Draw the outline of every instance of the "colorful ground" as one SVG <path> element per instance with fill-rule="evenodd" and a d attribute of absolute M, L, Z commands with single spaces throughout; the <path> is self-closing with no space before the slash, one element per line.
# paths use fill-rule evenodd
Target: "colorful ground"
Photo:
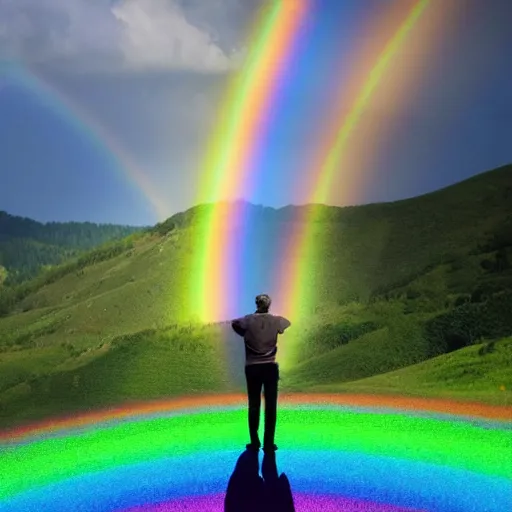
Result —
<path fill-rule="evenodd" d="M 275 476 L 285 472 L 297 511 L 419 511 L 502 512 L 512 507 L 512 408 L 437 400 L 349 395 L 288 395 L 280 398 Z M 257 475 L 257 464 L 243 455 L 248 433 L 244 395 L 216 395 L 121 408 L 4 432 L 0 438 L 0 511 L 134 511 L 223 510 L 227 492 L 232 494 L 234 486 L 263 484 Z"/>

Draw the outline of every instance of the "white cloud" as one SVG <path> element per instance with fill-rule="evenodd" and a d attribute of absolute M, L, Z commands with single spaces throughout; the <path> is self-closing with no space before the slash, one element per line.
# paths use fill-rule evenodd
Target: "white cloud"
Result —
<path fill-rule="evenodd" d="M 235 21 L 233 16 L 222 19 L 216 27 L 201 23 L 193 24 L 188 17 L 182 0 L 69 0 L 0 0 L 0 56 L 38 63 L 56 63 L 77 69 L 95 70 L 119 69 L 140 71 L 157 70 L 190 70 L 200 72 L 222 72 L 233 68 L 239 60 L 239 54 L 218 44 L 219 34 L 224 30 L 231 33 L 227 24 Z M 217 0 L 215 4 L 224 1 L 227 8 L 234 5 L 233 0 Z"/>
<path fill-rule="evenodd" d="M 170 68 L 187 69 L 198 71 L 227 71 L 233 66 L 233 60 L 214 42 L 210 33 L 189 23 L 183 11 L 178 5 L 162 0 L 124 0 L 113 8 L 114 15 L 123 25 L 123 37 L 121 43 L 126 65 L 131 68 L 150 69 L 161 68 L 166 69 Z"/>

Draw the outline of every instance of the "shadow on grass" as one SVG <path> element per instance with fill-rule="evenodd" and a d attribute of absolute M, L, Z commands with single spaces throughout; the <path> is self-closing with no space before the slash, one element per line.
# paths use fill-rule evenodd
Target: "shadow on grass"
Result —
<path fill-rule="evenodd" d="M 257 452 L 247 450 L 242 453 L 238 459 L 228 484 L 224 505 L 224 512 L 295 512 L 291 488 L 287 477 L 283 472 L 279 477 L 276 461 L 276 454 L 264 454 L 262 465 L 262 476 L 259 475 L 259 460 Z"/>

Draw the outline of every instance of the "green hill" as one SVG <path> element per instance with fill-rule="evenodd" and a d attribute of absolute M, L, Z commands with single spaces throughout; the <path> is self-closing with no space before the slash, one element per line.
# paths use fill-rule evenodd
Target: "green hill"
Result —
<path fill-rule="evenodd" d="M 316 235 L 322 248 L 321 256 L 311 270 L 311 290 L 317 290 L 316 307 L 323 302 L 345 303 L 355 299 L 364 301 L 376 294 L 383 293 L 401 283 L 405 284 L 427 272 L 437 265 L 446 264 L 455 267 L 467 261 L 468 256 L 488 253 L 494 258 L 496 249 L 512 246 L 512 166 L 507 166 L 477 176 L 439 191 L 409 200 L 347 208 L 324 207 L 322 218 L 317 225 Z M 459 289 L 466 291 L 473 283 L 474 275 L 457 276 Z M 325 265 L 330 260 L 333 264 Z"/>
<path fill-rule="evenodd" d="M 399 370 L 351 382 L 327 385 L 314 385 L 309 389 L 314 392 L 338 393 L 343 392 L 369 393 L 437 397 L 443 397 L 453 399 L 477 400 L 502 405 L 512 405 L 512 337 L 501 340 L 487 342 L 464 348 L 449 354 L 445 354 Z"/>
<path fill-rule="evenodd" d="M 9 379 L 9 372 L 2 371 L 0 378 L 1 405 L 0 414 L 0 428 L 11 423 L 15 417 L 17 423 L 30 419 L 69 413 L 123 402 L 165 398 L 178 395 L 230 391 L 230 382 L 223 366 L 224 356 L 218 327 L 187 327 L 171 326 L 165 329 L 145 331 L 79 350 L 65 343 L 43 349 L 29 349 L 23 358 L 20 352 L 0 353 L 1 370 L 10 369 L 12 377 L 18 376 L 20 383 L 14 387 Z"/>
<path fill-rule="evenodd" d="M 10 215 L 4 211 L 0 211 L 0 268 L 4 268 L 0 275 L 0 285 L 17 283 L 36 276 L 42 268 L 59 264 L 68 259 L 110 241 L 121 239 L 141 229 L 142 228 L 106 224 L 102 225 L 86 222 L 73 222 L 59 223 L 55 222 L 41 223 L 27 218 Z"/>
<path fill-rule="evenodd" d="M 293 327 L 282 339 L 281 354 L 287 354 L 287 365 L 283 364 L 282 389 L 308 390 L 318 386 L 340 386 L 407 368 L 414 373 L 419 363 L 486 341 L 502 339 L 512 335 L 512 210 L 512 166 L 506 166 L 434 193 L 404 201 L 344 208 L 317 206 L 321 214 L 314 230 L 323 249 L 311 266 L 312 308 L 293 320 Z M 244 389 L 242 343 L 226 325 L 198 326 L 186 306 L 190 253 L 198 233 L 197 222 L 209 207 L 201 206 L 175 216 L 152 228 L 106 245 L 46 271 L 30 282 L 0 290 L 0 381 L 0 424 L 5 425 L 46 415 L 137 399 L 159 398 L 186 393 L 240 391 Z M 255 248 L 284 245 L 300 208 L 291 206 L 277 210 L 245 204 L 251 223 L 251 239 Z M 265 268 L 255 266 L 255 276 L 274 293 Z M 478 397 L 490 401 L 509 395 L 497 389 Z M 471 398 L 471 392 L 464 388 L 464 398 Z M 256 249 L 253 258 L 262 258 Z"/>

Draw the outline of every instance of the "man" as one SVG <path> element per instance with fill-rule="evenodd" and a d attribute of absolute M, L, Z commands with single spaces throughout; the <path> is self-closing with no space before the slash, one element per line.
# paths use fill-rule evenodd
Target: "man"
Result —
<path fill-rule="evenodd" d="M 261 445 L 258 434 L 261 402 L 261 392 L 263 386 L 265 399 L 265 427 L 263 449 L 265 453 L 274 452 L 278 449 L 274 442 L 277 414 L 277 404 L 279 369 L 276 359 L 278 334 L 282 334 L 292 324 L 285 318 L 269 314 L 271 298 L 265 294 L 256 296 L 256 312 L 232 321 L 232 328 L 238 334 L 244 337 L 246 358 L 245 371 L 248 395 L 248 422 L 251 441 L 246 448 L 258 451 Z"/>

